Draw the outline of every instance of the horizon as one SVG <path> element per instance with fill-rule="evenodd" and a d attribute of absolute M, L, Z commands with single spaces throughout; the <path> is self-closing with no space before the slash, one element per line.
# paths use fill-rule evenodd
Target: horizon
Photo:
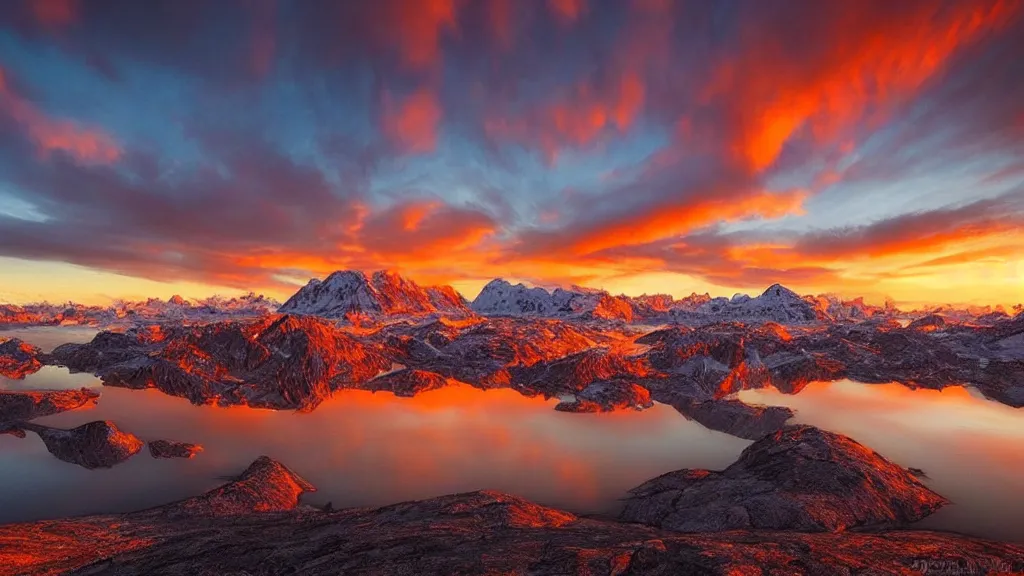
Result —
<path fill-rule="evenodd" d="M 392 269 L 422 285 L 449 284 L 471 300 L 488 279 L 502 276 L 542 287 L 578 285 L 619 294 L 752 294 L 778 282 L 801 294 L 830 294 L 920 308 L 931 305 L 1015 305 L 1024 298 L 1024 75 L 1019 74 L 1019 54 L 1024 53 L 1024 3 L 1011 0 L 826 4 L 811 2 L 701 4 L 656 0 L 622 2 L 402 0 L 324 3 L 168 4 L 162 9 L 69 0 L 24 0 L 0 8 L 0 236 L 1 302 L 72 301 L 84 303 L 255 292 L 283 300 L 308 279 L 343 269 Z"/>
<path fill-rule="evenodd" d="M 193 303 L 220 297 L 230 299 L 248 295 L 271 298 L 282 304 L 303 287 L 304 283 L 295 285 L 295 291 L 278 294 L 253 290 L 223 291 L 199 295 L 179 292 L 169 293 L 165 296 L 149 294 L 132 297 L 101 297 L 96 299 L 76 300 L 67 298 L 26 300 L 17 301 L 0 292 L 0 305 L 9 304 L 20 306 L 48 304 L 53 305 L 68 303 L 89 306 L 111 306 L 121 302 L 127 303 L 144 302 L 153 298 L 166 301 L 177 295 Z M 707 295 L 713 298 L 731 298 L 741 295 L 756 297 L 777 284 L 788 289 L 792 288 L 781 283 L 773 283 L 757 290 L 736 292 L 731 294 L 679 290 L 674 292 L 665 290 L 657 292 L 628 293 L 611 291 L 604 288 L 572 285 L 537 284 L 524 279 L 496 277 L 486 280 L 474 281 L 470 292 L 454 284 L 424 284 L 416 282 L 419 287 L 450 286 L 468 302 L 472 302 L 489 282 L 501 280 L 513 285 L 522 285 L 528 288 L 541 288 L 549 292 L 559 288 L 570 290 L 577 288 L 603 291 L 614 296 L 637 297 L 666 294 L 677 300 L 694 295 Z M 832 292 L 804 293 L 794 291 L 802 297 L 835 297 L 844 302 L 851 302 L 861 298 L 868 305 L 881 306 L 891 300 L 898 309 L 908 311 L 927 309 L 935 307 L 980 307 L 1001 308 L 1010 311 L 1022 303 L 960 302 L 953 301 L 933 302 L 909 302 L 896 300 L 886 295 L 877 298 L 863 295 L 845 295 Z M 383 269 L 379 270 L 338 270 L 331 273 L 356 271 L 364 274 L 368 278 L 375 272 L 395 273 L 409 279 L 397 271 Z M 310 278 L 307 282 L 314 280 L 325 280 L 330 274 L 319 277 Z"/>

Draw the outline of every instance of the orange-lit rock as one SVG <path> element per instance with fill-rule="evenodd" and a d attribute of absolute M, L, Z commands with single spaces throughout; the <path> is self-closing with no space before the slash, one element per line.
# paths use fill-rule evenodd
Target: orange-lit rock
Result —
<path fill-rule="evenodd" d="M 629 409 L 642 410 L 654 406 L 650 394 L 646 389 L 632 382 L 621 380 L 596 381 L 575 394 L 575 399 L 570 401 L 563 401 L 556 406 L 556 410 L 568 412 L 586 412 L 603 411 L 608 412 L 616 410 Z"/>
<path fill-rule="evenodd" d="M 402 503 L 375 509 L 323 510 L 297 505 L 299 495 L 313 487 L 276 461 L 262 456 L 239 479 L 195 498 L 131 514 L 83 517 L 0 526 L 0 575 L 30 574 L 53 575 L 86 569 L 90 574 L 308 574 L 313 576 L 335 574 L 700 574 L 724 576 L 742 574 L 872 574 L 898 576 L 923 573 L 927 566 L 971 566 L 983 573 L 1014 573 L 1024 569 L 1024 547 L 963 537 L 955 534 L 903 530 L 877 533 L 744 530 L 706 534 L 673 532 L 645 525 L 581 517 L 506 494 L 485 490 Z"/>
<path fill-rule="evenodd" d="M 150 453 L 153 458 L 183 458 L 190 459 L 203 450 L 202 446 L 195 444 L 174 441 L 160 440 L 148 441 L 148 448 Z"/>
<path fill-rule="evenodd" d="M 24 421 L 79 408 L 96 401 L 99 397 L 99 393 L 90 389 L 85 388 L 78 390 L 21 391 L 9 390 L 0 390 L 0 422 L 9 421 Z"/>
<path fill-rule="evenodd" d="M 22 379 L 26 376 L 37 371 L 43 366 L 39 359 L 40 353 L 39 349 L 16 338 L 0 338 L 0 376 L 13 379 Z"/>
<path fill-rule="evenodd" d="M 167 506 L 167 512 L 209 516 L 225 516 L 245 514 L 256 512 L 271 512 L 291 510 L 297 506 L 300 494 L 316 491 L 315 487 L 280 463 L 266 456 L 262 456 L 255 461 L 235 480 L 200 496 L 184 500 Z"/>
<path fill-rule="evenodd" d="M 839 531 L 856 527 L 896 527 L 922 519 L 949 502 L 922 485 L 912 473 L 847 437 L 808 426 L 791 426 L 763 438 L 744 450 L 737 461 L 723 471 L 683 470 L 668 473 L 633 489 L 621 516 L 623 520 L 648 524 L 684 532 L 703 532 L 745 529 L 762 529 L 816 531 Z"/>
<path fill-rule="evenodd" d="M 140 451 L 145 444 L 132 434 L 122 431 L 111 421 L 94 421 L 69 430 L 29 423 L 18 423 L 13 425 L 24 430 L 35 432 L 43 441 L 48 451 L 60 460 L 78 465 L 88 469 L 101 468 L 109 468 L 126 460 Z"/>

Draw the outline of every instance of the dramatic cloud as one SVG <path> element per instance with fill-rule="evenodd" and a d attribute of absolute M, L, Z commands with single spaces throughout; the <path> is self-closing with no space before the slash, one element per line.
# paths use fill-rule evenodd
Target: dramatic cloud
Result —
<path fill-rule="evenodd" d="M 16 93 L 8 84 L 3 68 L 0 68 L 0 116 L 6 116 L 7 120 L 18 125 L 36 146 L 41 156 L 46 156 L 53 151 L 65 152 L 82 161 L 108 163 L 116 161 L 121 156 L 121 151 L 114 139 L 100 129 L 81 126 L 74 121 L 51 118 Z"/>
<path fill-rule="evenodd" d="M 1008 300 L 1020 291 L 1024 217 L 1024 73 L 1024 1 L 968 0 L 729 2 L 534 0 L 380 0 L 376 2 L 55 0 L 10 0 L 0 10 L 0 256 L 75 264 L 118 274 L 288 293 L 296 282 L 340 268 L 392 268 L 423 281 L 477 285 L 496 275 L 546 284 L 575 282 L 640 291 L 652 274 L 673 274 L 672 292 L 748 290 L 781 280 L 805 291 L 893 293 L 908 299 L 937 293 L 937 275 L 956 276 L 956 298 Z"/>

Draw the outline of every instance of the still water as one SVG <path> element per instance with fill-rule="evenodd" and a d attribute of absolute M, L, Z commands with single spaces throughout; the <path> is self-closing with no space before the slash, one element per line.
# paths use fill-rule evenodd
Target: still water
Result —
<path fill-rule="evenodd" d="M 661 404 L 647 411 L 606 414 L 570 414 L 553 411 L 554 401 L 524 397 L 510 390 L 480 391 L 467 386 L 454 386 L 408 398 L 358 391 L 341 391 L 310 414 L 195 405 L 157 392 L 102 387 L 98 406 L 37 419 L 41 424 L 69 427 L 104 418 L 145 440 L 168 439 L 201 443 L 206 449 L 192 460 L 153 460 L 146 451 L 109 470 L 86 470 L 53 458 L 34 434 L 22 439 L 0 435 L 0 523 L 92 513 L 130 511 L 197 494 L 223 483 L 220 477 L 237 473 L 263 453 L 282 461 L 319 488 L 306 502 L 340 507 L 380 505 L 462 491 L 492 489 L 514 493 L 540 503 L 584 513 L 613 513 L 626 490 L 659 474 L 684 467 L 720 469 L 730 464 L 750 442 L 706 429 Z M 742 392 L 743 400 L 794 407 L 797 420 L 849 435 L 902 465 L 922 468 L 929 474 L 928 485 L 955 502 L 918 525 L 1024 543 L 1024 411 L 1000 405 L 959 387 L 937 391 L 913 391 L 898 385 L 862 385 L 846 381 L 812 385 L 795 397 L 771 391 Z M 0 380 L 0 387 L 28 389 L 100 386 L 96 378 L 49 366 L 22 381 Z"/>

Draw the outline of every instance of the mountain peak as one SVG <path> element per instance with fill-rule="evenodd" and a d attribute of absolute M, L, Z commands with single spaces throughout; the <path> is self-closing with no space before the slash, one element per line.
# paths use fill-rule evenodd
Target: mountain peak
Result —
<path fill-rule="evenodd" d="M 423 287 L 391 270 L 378 270 L 368 278 L 362 271 L 345 270 L 333 272 L 321 282 L 312 280 L 281 306 L 278 312 L 305 315 L 315 315 L 330 318 L 342 318 L 351 313 L 419 316 L 438 313 L 464 315 L 470 312 L 461 296 L 449 287 Z"/>

